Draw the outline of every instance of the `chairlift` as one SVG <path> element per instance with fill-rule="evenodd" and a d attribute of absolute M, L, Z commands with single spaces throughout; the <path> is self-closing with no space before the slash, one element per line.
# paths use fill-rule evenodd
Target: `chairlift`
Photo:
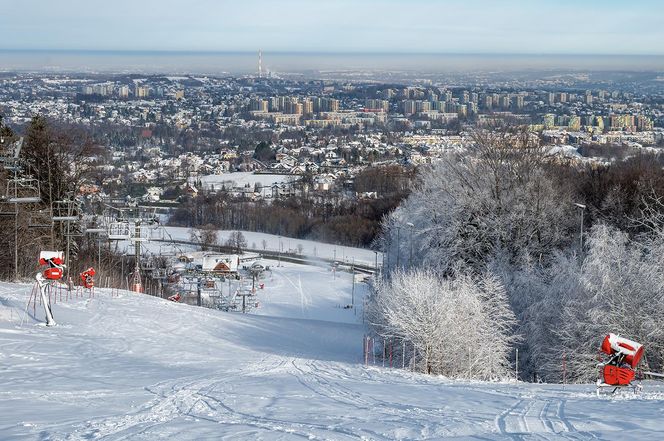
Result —
<path fill-rule="evenodd" d="M 80 237 L 84 236 L 85 232 L 76 228 L 72 229 L 69 229 L 69 231 L 65 231 L 64 234 L 65 237 Z"/>
<path fill-rule="evenodd" d="M 5 146 L 6 143 L 0 142 L 0 162 L 16 162 L 20 154 L 23 145 L 24 139 L 22 136 L 19 140 L 14 143 Z"/>
<path fill-rule="evenodd" d="M 108 240 L 127 240 L 131 239 L 131 234 L 130 230 L 129 223 L 120 221 L 121 222 L 110 222 L 108 229 Z"/>
<path fill-rule="evenodd" d="M 148 231 L 149 231 L 149 238 L 152 240 L 156 240 L 161 241 L 159 240 L 164 240 L 164 229 L 160 226 L 156 226 L 158 227 L 150 227 Z"/>
<path fill-rule="evenodd" d="M 53 215 L 52 220 L 55 222 L 77 222 L 81 219 L 79 217 L 80 205 L 77 200 L 72 199 L 67 200 L 55 201 L 53 204 Z"/>
<path fill-rule="evenodd" d="M 165 244 L 161 243 L 160 245 L 159 243 L 159 255 L 163 257 L 170 256 L 175 256 L 175 251 L 173 248 L 172 244 Z"/>
<path fill-rule="evenodd" d="M 54 227 L 52 223 L 48 221 L 49 217 L 48 213 L 41 211 L 37 211 L 39 212 L 29 213 L 28 228 L 50 228 Z"/>
<path fill-rule="evenodd" d="M 157 268 L 152 271 L 152 278 L 157 279 L 166 279 L 166 270 L 163 268 Z"/>
<path fill-rule="evenodd" d="M 26 178 L 17 176 L 16 172 L 14 177 L 7 180 L 6 197 L 7 202 L 11 203 L 20 204 L 37 203 L 41 201 L 41 196 L 39 182 L 38 180 L 30 177 Z"/>
<path fill-rule="evenodd" d="M 81 232 L 84 235 L 95 235 L 99 239 L 107 234 L 107 230 L 102 224 L 98 224 L 95 222 L 91 222 L 87 221 L 83 226 Z"/>

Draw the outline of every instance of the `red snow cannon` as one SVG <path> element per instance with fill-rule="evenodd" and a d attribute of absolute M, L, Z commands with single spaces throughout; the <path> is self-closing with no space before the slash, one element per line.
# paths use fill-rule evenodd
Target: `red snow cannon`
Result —
<path fill-rule="evenodd" d="M 85 288 L 90 289 L 94 287 L 94 276 L 96 273 L 93 267 L 91 267 L 87 269 L 87 270 L 80 274 L 80 276 L 82 283 Z"/>
<path fill-rule="evenodd" d="M 610 333 L 604 339 L 601 345 L 601 351 L 609 357 L 602 364 L 601 362 L 603 382 L 600 386 L 611 386 L 618 387 L 629 386 L 634 379 L 635 375 L 635 370 L 639 363 L 644 353 L 644 347 L 639 343 L 614 334 Z"/>
<path fill-rule="evenodd" d="M 59 251 L 40 251 L 39 264 L 42 266 L 48 266 L 42 273 L 44 278 L 50 280 L 59 280 L 62 278 L 63 274 L 64 261 L 63 252 Z"/>

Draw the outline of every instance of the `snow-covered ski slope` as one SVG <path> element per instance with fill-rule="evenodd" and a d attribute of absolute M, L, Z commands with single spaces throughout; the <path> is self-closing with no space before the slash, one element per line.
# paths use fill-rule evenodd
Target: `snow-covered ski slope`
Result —
<path fill-rule="evenodd" d="M 377 260 L 381 265 L 382 253 L 377 255 L 373 250 L 325 243 L 270 234 L 246 231 L 241 231 L 247 242 L 247 248 L 259 252 L 263 250 L 287 252 L 313 258 L 334 259 L 340 262 L 349 264 L 353 262 L 373 266 Z M 163 240 L 171 240 L 169 239 L 190 241 L 190 229 L 182 227 L 165 227 L 166 234 Z M 224 244 L 234 230 L 218 230 L 218 243 Z M 148 246 L 157 247 L 161 244 L 156 242 L 152 244 L 148 243 Z"/>
<path fill-rule="evenodd" d="M 664 439 L 664 387 L 648 383 L 640 396 L 596 398 L 593 386 L 505 384 L 454 381 L 376 366 L 363 367 L 361 311 L 339 309 L 350 297 L 350 275 L 339 273 L 334 276 L 325 269 L 287 264 L 265 280 L 266 289 L 258 294 L 262 305 L 254 314 L 224 313 L 125 292 L 113 298 L 108 290 L 98 290 L 96 298 L 79 298 L 53 305 L 57 326 L 49 329 L 39 324 L 44 314 L 38 310 L 36 318 L 29 315 L 19 327 L 31 286 L 0 283 L 0 439 L 59 440 L 251 440 L 536 439 Z"/>

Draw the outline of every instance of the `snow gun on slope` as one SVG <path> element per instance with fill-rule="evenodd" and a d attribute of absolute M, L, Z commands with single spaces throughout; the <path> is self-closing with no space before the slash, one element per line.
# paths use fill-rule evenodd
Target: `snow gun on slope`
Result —
<path fill-rule="evenodd" d="M 56 324 L 52 314 L 50 302 L 47 297 L 47 291 L 53 283 L 61 279 L 63 275 L 64 261 L 63 252 L 59 251 L 40 251 L 39 264 L 47 267 L 35 275 L 45 312 L 46 322 L 46 326 L 52 326 Z"/>
<path fill-rule="evenodd" d="M 635 377 L 636 369 L 644 353 L 644 348 L 641 344 L 610 332 L 604 339 L 601 345 L 601 352 L 606 355 L 606 359 L 597 366 L 601 368 L 601 378 L 597 380 L 597 394 L 603 388 L 613 388 L 612 394 L 620 388 L 628 387 L 633 388 L 635 392 L 641 389 L 641 385 L 632 383 Z"/>
<path fill-rule="evenodd" d="M 88 289 L 92 289 L 94 286 L 94 277 L 96 273 L 93 267 L 91 267 L 86 270 L 80 274 L 81 281 L 84 288 Z"/>

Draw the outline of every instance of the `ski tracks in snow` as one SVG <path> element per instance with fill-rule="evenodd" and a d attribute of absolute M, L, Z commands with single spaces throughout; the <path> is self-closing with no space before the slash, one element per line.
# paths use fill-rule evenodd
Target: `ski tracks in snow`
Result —
<path fill-rule="evenodd" d="M 167 380 L 144 389 L 155 396 L 135 411 L 130 413 L 87 421 L 65 436 L 53 436 L 57 440 L 74 440 L 93 439 L 118 441 L 138 438 L 152 439 L 168 431 L 171 424 L 176 427 L 181 426 L 187 422 L 192 423 L 201 422 L 219 425 L 220 439 L 223 439 L 222 433 L 230 427 L 242 428 L 241 432 L 249 436 L 249 432 L 255 435 L 262 433 L 280 434 L 291 439 L 326 440 L 363 439 L 351 430 L 335 425 L 327 425 L 318 421 L 299 418 L 296 414 L 283 418 L 276 416 L 269 416 L 272 410 L 269 405 L 265 408 L 266 412 L 256 409 L 252 412 L 244 406 L 239 407 L 235 402 L 234 381 L 243 376 L 258 376 L 280 371 L 288 372 L 288 359 L 281 357 L 269 357 L 245 367 L 241 372 L 220 372 L 218 377 L 203 376 L 178 379 L 173 382 Z M 367 439 L 383 439 L 372 436 Z"/>
<path fill-rule="evenodd" d="M 357 375 L 362 371 L 358 370 L 354 375 L 346 375 L 342 369 L 332 368 L 325 364 L 310 360 L 296 360 L 290 361 L 293 369 L 291 373 L 301 385 L 313 393 L 312 400 L 318 400 L 322 403 L 327 403 L 333 407 L 348 409 L 342 417 L 336 417 L 347 426 L 353 427 L 355 436 L 362 439 L 377 440 L 410 439 L 438 439 L 467 436 L 468 419 L 447 410 L 443 407 L 424 403 L 400 402 L 396 395 L 394 400 L 362 391 L 358 383 L 367 380 Z M 391 387 L 392 383 L 384 383 L 379 379 L 373 379 L 374 384 L 378 386 L 378 391 Z"/>
<path fill-rule="evenodd" d="M 521 398 L 511 407 L 496 417 L 495 422 L 497 429 L 501 435 L 517 440 L 527 439 L 556 440 L 560 439 L 583 440 L 595 437 L 591 434 L 578 432 L 565 414 L 566 399 L 543 397 L 541 398 Z"/>

